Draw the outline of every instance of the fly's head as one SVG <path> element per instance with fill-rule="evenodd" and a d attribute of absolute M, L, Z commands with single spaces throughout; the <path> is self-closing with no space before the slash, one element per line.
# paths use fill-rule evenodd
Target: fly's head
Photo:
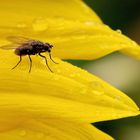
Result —
<path fill-rule="evenodd" d="M 46 52 L 44 51 L 51 52 L 51 50 L 53 46 L 48 43 L 44 43 L 44 50 L 43 48 L 44 52 Z"/>

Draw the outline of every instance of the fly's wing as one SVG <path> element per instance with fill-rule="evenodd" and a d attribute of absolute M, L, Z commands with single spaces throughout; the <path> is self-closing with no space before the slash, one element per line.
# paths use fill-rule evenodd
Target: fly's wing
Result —
<path fill-rule="evenodd" d="M 4 49 L 7 50 L 11 49 L 15 49 L 19 47 L 21 47 L 25 44 L 29 43 L 33 40 L 31 39 L 19 36 L 9 36 L 6 38 L 10 43 L 11 41 L 11 44 L 7 44 L 7 45 L 0 46 L 0 49 Z"/>
<path fill-rule="evenodd" d="M 0 46 L 0 49 L 8 50 L 13 49 L 15 49 L 19 47 L 19 45 L 17 44 L 10 44 L 6 45 Z"/>
<path fill-rule="evenodd" d="M 27 37 L 17 36 L 8 36 L 6 39 L 11 42 L 15 44 L 24 44 L 29 42 L 33 39 L 25 38 Z"/>

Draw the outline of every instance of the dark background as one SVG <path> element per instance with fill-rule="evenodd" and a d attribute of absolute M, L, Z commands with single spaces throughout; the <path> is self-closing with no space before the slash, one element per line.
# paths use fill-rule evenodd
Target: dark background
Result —
<path fill-rule="evenodd" d="M 140 106 L 140 72 L 139 74 L 140 66 L 140 62 L 118 53 L 114 53 L 102 58 L 95 61 L 69 61 L 72 63 L 79 66 L 100 77 L 125 93 L 130 97 Z M 140 43 L 140 0 L 84 0 L 99 16 L 103 21 L 106 24 L 110 26 L 113 30 L 119 29 L 123 32 L 122 33 L 128 36 L 132 39 L 136 41 L 138 43 Z M 117 140 L 140 140 L 140 118 L 138 115 L 137 117 L 133 117 L 115 120 L 112 121 L 100 122 L 94 124 L 96 127 L 111 135 L 112 136 Z"/>

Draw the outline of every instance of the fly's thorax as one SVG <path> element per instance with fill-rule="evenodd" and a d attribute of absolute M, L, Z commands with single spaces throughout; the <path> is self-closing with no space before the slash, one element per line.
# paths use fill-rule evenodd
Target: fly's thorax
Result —
<path fill-rule="evenodd" d="M 33 51 L 36 53 L 49 52 L 50 52 L 50 45 L 47 43 L 45 43 L 37 41 L 35 42 L 34 42 L 31 44 L 33 48 Z"/>

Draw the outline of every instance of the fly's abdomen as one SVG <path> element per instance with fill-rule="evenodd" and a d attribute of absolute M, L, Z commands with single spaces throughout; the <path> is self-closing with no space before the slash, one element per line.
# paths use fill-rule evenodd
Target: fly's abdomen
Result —
<path fill-rule="evenodd" d="M 31 49 L 22 47 L 21 48 L 17 48 L 15 51 L 15 54 L 20 56 L 27 55 L 34 55 L 33 51 Z"/>

